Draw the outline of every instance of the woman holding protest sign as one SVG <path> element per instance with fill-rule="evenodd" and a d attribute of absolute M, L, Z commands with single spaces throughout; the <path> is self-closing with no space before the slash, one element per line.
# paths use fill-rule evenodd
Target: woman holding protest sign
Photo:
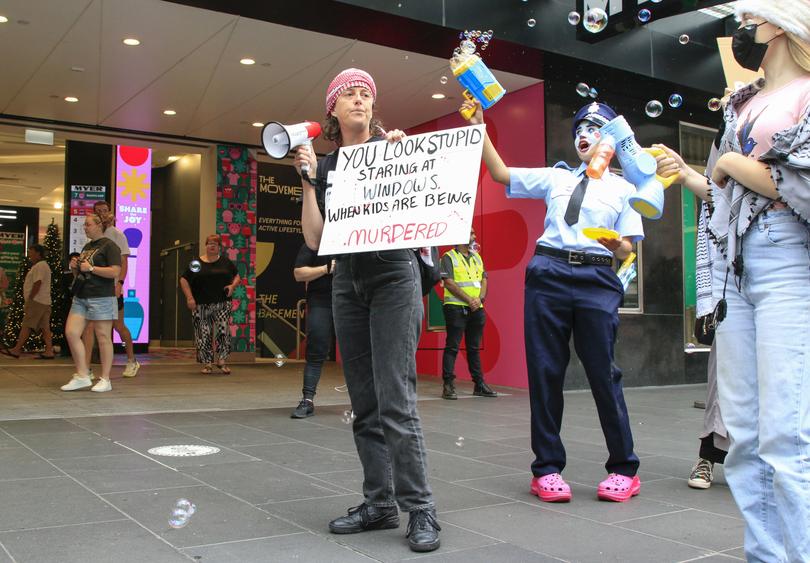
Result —
<path fill-rule="evenodd" d="M 483 159 L 493 180 L 505 185 L 507 197 L 545 199 L 547 206 L 544 229 L 525 274 L 524 327 L 531 408 L 531 443 L 536 458 L 532 465 L 531 493 L 546 502 L 569 502 L 572 496 L 570 487 L 561 475 L 566 465 L 566 454 L 560 435 L 563 411 L 563 382 L 570 355 L 569 343 L 573 332 L 575 349 L 584 367 L 596 405 L 609 453 L 605 467 L 609 474 L 597 487 L 597 497 L 602 500 L 624 502 L 638 494 L 641 485 L 637 474 L 639 459 L 633 450 L 633 440 L 621 383 L 622 374 L 614 362 L 614 346 L 619 322 L 618 309 L 625 296 L 622 283 L 612 269 L 613 257 L 623 260 L 631 254 L 633 242 L 643 239 L 642 219 L 629 205 L 629 197 L 636 191 L 631 184 L 606 169 L 600 177 L 590 178 L 586 171 L 600 144 L 601 134 L 599 129 L 618 116 L 612 107 L 594 102 L 580 108 L 571 125 L 574 146 L 581 163 L 576 169 L 562 163 L 552 168 L 507 168 L 489 138 L 485 137 Z M 471 102 L 465 102 L 462 109 L 475 110 L 471 124 L 483 123 L 483 111 Z M 589 228 L 598 232 L 589 235 Z"/>
<path fill-rule="evenodd" d="M 333 308 L 336 333 L 354 416 L 353 429 L 356 446 L 364 472 L 364 502 L 330 523 L 331 533 L 344 534 L 399 527 L 397 504 L 410 515 L 407 533 L 410 549 L 421 552 L 436 550 L 440 544 L 433 496 L 427 480 L 426 451 L 416 404 L 416 350 L 422 324 L 423 308 L 419 265 L 411 249 L 345 254 L 338 257 L 333 275 Z M 333 79 L 327 90 L 324 136 L 341 148 L 381 140 L 397 143 L 405 136 L 399 129 L 385 133 L 374 115 L 376 86 L 370 74 L 358 69 L 346 69 Z M 326 182 L 337 163 L 338 150 L 333 151 L 318 163 L 310 146 L 304 145 L 296 150 L 295 164 L 299 171 L 305 163 L 310 171 L 302 173 L 304 194 L 302 226 L 306 243 L 313 251 L 318 249 L 323 231 L 326 202 L 330 187 Z"/>

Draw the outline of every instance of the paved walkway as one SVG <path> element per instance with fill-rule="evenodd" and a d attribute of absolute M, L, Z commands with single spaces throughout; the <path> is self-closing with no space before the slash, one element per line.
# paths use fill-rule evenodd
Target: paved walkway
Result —
<path fill-rule="evenodd" d="M 441 550 L 421 557 L 409 551 L 404 535 L 407 516 L 399 529 L 345 536 L 329 535 L 326 522 L 360 501 L 361 475 L 349 425 L 343 421 L 349 397 L 334 388 L 343 384 L 336 366 L 329 367 L 320 386 L 316 417 L 293 421 L 288 416 L 300 393 L 301 364 L 236 366 L 232 376 L 202 376 L 194 365 L 148 364 L 134 380 L 113 379 L 114 392 L 99 395 L 86 391 L 62 394 L 57 387 L 70 377 L 71 367 L 30 361 L 24 364 L 4 362 L 0 368 L 0 562 L 107 562 L 397 561 L 415 558 L 449 562 L 564 561 L 730 561 L 742 559 L 743 524 L 720 473 L 717 484 L 707 491 L 690 490 L 685 481 L 694 460 L 702 413 L 691 405 L 704 397 L 704 386 L 627 390 L 627 399 L 641 463 L 642 494 L 627 504 L 599 503 L 594 493 L 606 454 L 590 394 L 567 393 L 563 433 L 570 460 L 565 473 L 575 494 L 571 504 L 543 504 L 529 494 L 528 402 L 524 391 L 499 388 L 508 395 L 495 399 L 474 398 L 468 385 L 461 383 L 462 399 L 452 402 L 438 399 L 440 386 L 435 379 L 420 380 L 420 407 L 429 453 L 429 469 L 443 528 Z M 221 451 L 205 457 L 162 457 L 146 453 L 152 447 L 183 444 L 210 445 Z M 189 498 L 198 508 L 185 527 L 173 530 L 167 523 L 176 499 Z"/>

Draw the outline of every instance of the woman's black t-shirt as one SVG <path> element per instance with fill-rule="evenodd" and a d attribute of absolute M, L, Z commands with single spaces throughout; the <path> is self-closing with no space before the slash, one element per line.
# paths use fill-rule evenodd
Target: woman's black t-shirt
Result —
<path fill-rule="evenodd" d="M 181 276 L 189 283 L 196 304 L 208 304 L 224 302 L 230 300 L 225 290 L 225 286 L 230 285 L 238 273 L 236 266 L 226 257 L 220 256 L 218 260 L 210 263 L 200 260 L 200 272 L 192 272 L 189 267 Z"/>
<path fill-rule="evenodd" d="M 104 237 L 88 242 L 83 248 L 79 258 L 80 261 L 86 261 L 94 267 L 121 266 L 121 255 L 119 247 L 110 239 Z M 87 299 L 115 296 L 115 279 L 102 277 L 91 272 L 78 273 L 76 278 L 84 278 L 83 282 L 77 280 L 81 285 L 75 297 Z"/>
<path fill-rule="evenodd" d="M 307 283 L 306 294 L 308 302 L 331 303 L 332 281 L 332 274 L 327 274 Z M 294 266 L 295 268 L 304 267 L 319 267 L 327 265 L 331 262 L 331 256 L 319 256 L 316 251 L 312 250 L 304 243 L 299 250 Z"/>

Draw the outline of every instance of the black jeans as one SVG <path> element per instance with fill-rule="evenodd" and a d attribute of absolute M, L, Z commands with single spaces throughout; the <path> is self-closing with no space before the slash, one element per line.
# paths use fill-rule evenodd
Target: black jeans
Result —
<path fill-rule="evenodd" d="M 324 362 L 328 357 L 334 333 L 334 328 L 331 301 L 314 299 L 308 302 L 306 322 L 306 363 L 303 378 L 303 396 L 310 399 L 314 397 L 321 374 Z"/>
<path fill-rule="evenodd" d="M 451 382 L 455 379 L 454 368 L 462 337 L 464 335 L 466 347 L 468 367 L 473 380 L 477 383 L 483 382 L 483 376 L 480 357 L 480 351 L 485 321 L 485 314 L 484 309 L 480 308 L 473 312 L 467 306 L 449 305 L 444 305 L 443 310 L 446 323 L 446 340 L 442 363 L 442 376 L 445 382 Z"/>
<path fill-rule="evenodd" d="M 412 250 L 393 250 L 349 255 L 338 260 L 333 279 L 333 307 L 335 326 L 348 391 L 355 416 L 353 427 L 355 442 L 364 473 L 363 491 L 366 503 L 373 506 L 399 506 L 405 511 L 434 506 L 434 500 L 427 479 L 426 451 L 416 404 L 416 350 L 424 315 L 419 268 Z"/>

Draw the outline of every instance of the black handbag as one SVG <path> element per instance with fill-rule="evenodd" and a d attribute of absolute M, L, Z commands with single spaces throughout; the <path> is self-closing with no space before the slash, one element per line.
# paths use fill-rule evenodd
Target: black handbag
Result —
<path fill-rule="evenodd" d="M 694 332 L 694 337 L 700 344 L 707 345 L 712 345 L 717 327 L 726 315 L 726 302 L 723 297 L 717 304 L 714 310 L 709 314 L 695 319 Z"/>

